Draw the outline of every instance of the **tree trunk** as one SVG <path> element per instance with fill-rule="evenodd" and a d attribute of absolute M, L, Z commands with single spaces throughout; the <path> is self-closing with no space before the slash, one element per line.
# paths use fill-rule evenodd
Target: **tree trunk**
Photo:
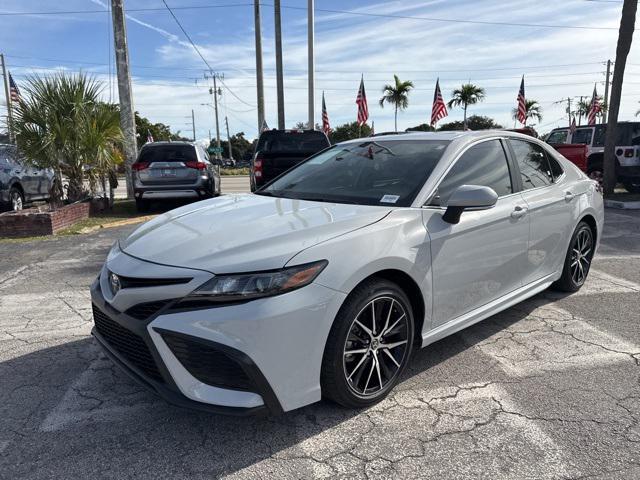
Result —
<path fill-rule="evenodd" d="M 466 131 L 467 129 L 467 104 L 465 104 L 464 107 L 464 113 L 463 130 Z"/>
<path fill-rule="evenodd" d="M 395 130 L 396 134 L 398 131 L 397 124 L 397 120 L 398 108 L 396 104 L 395 109 L 394 120 Z"/>
<path fill-rule="evenodd" d="M 638 1 L 636 0 L 624 0 L 619 31 L 610 100 L 608 106 L 609 112 L 606 134 L 604 157 L 604 190 L 605 194 L 613 194 L 617 180 L 616 171 L 615 142 L 617 135 L 617 124 L 620 105 L 623 80 L 627 57 L 631 47 Z"/>

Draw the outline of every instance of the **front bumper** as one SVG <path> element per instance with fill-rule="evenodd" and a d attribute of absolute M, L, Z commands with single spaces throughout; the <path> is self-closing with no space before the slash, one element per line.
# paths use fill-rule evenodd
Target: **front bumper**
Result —
<path fill-rule="evenodd" d="M 133 295 L 147 300 L 147 291 L 165 287 L 152 287 L 124 289 L 111 299 L 110 291 L 103 295 L 106 267 L 91 288 L 96 326 L 93 333 L 108 355 L 136 381 L 174 404 L 195 409 L 235 415 L 266 413 L 278 414 L 320 400 L 320 370 L 326 339 L 332 323 L 345 295 L 316 284 L 282 295 L 244 303 L 197 310 L 181 311 L 174 309 L 175 300 L 166 302 L 154 313 L 142 320 L 134 305 L 137 301 L 126 297 Z M 122 256 L 127 254 L 120 252 L 120 258 L 110 264 L 109 269 L 124 276 Z M 131 271 L 139 271 L 140 263 L 151 265 L 128 255 Z M 154 265 L 155 270 L 166 267 Z M 109 321 L 107 327 L 100 324 Z M 226 361 L 217 363 L 220 357 Z"/>

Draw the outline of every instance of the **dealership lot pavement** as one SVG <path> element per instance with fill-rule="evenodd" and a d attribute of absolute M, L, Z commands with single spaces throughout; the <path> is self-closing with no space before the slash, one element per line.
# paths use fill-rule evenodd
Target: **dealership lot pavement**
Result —
<path fill-rule="evenodd" d="M 587 284 L 578 294 L 567 296 L 547 292 L 418 352 L 393 396 L 366 411 L 349 411 L 325 402 L 272 418 L 231 418 L 187 411 L 173 407 L 138 387 L 104 357 L 89 334 L 92 322 L 88 286 L 97 273 L 113 240 L 131 229 L 106 229 L 89 235 L 23 243 L 0 243 L 0 478 L 160 478 L 337 478 L 600 478 L 640 478 L 640 213 L 607 210 L 603 242 Z"/>

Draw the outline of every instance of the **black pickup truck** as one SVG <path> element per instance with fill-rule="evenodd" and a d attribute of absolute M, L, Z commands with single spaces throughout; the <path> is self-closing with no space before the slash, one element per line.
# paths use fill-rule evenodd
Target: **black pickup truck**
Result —
<path fill-rule="evenodd" d="M 330 146 L 329 140 L 323 132 L 314 130 L 277 130 L 273 129 L 262 132 L 257 143 L 254 155 L 251 162 L 250 179 L 251 191 L 254 191 L 310 156 Z"/>

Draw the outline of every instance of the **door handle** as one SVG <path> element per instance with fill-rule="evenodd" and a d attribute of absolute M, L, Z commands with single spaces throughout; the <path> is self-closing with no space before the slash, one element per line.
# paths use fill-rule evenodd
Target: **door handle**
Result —
<path fill-rule="evenodd" d="M 528 211 L 528 208 L 519 205 L 514 208 L 515 209 L 511 212 L 510 216 L 515 219 L 520 218 L 526 215 Z"/>
<path fill-rule="evenodd" d="M 570 191 L 566 191 L 564 197 L 567 202 L 571 201 L 574 197 L 575 195 Z"/>

